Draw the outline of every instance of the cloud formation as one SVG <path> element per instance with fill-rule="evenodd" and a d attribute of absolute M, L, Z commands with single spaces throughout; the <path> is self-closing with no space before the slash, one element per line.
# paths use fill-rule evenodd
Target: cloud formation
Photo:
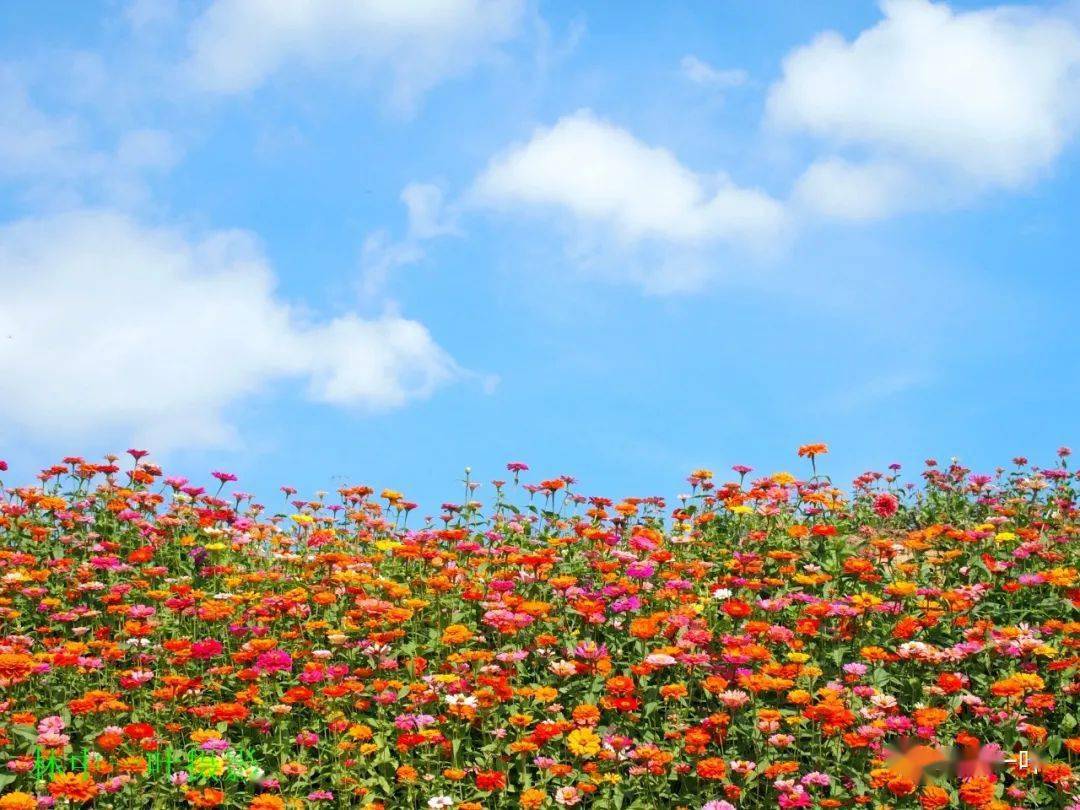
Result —
<path fill-rule="evenodd" d="M 800 182 L 805 203 L 812 205 L 820 198 L 820 213 L 859 220 L 886 215 L 908 206 L 948 204 L 990 188 L 1015 189 L 1036 180 L 1050 168 L 1075 133 L 1080 104 L 1080 33 L 1070 20 L 1044 11 L 1010 5 L 962 13 L 930 0 L 883 0 L 883 20 L 849 41 L 836 32 L 826 32 L 784 58 L 782 78 L 771 88 L 767 102 L 767 121 L 775 127 L 814 136 L 835 152 L 814 163 Z M 865 195 L 866 206 L 837 202 L 842 197 L 852 200 Z"/>
<path fill-rule="evenodd" d="M 59 113 L 44 109 L 36 103 L 27 80 L 15 66 L 0 64 L 0 180 L 10 181 L 29 198 L 52 207 L 105 201 L 112 206 L 131 206 L 144 203 L 148 196 L 147 178 L 169 172 L 181 159 L 185 151 L 171 133 L 159 128 L 141 127 L 102 136 L 85 117 L 70 111 Z"/>
<path fill-rule="evenodd" d="M 0 227 L 0 349 L 0 416 L 36 435 L 54 437 L 102 432 L 142 437 L 159 447 L 180 444 L 220 444 L 234 434 L 225 412 L 232 405 L 277 383 L 293 381 L 313 401 L 366 410 L 384 410 L 423 398 L 460 375 L 460 369 L 420 323 L 391 315 L 366 320 L 352 314 L 318 322 L 303 318 L 298 308 L 276 295 L 274 275 L 251 235 L 238 231 L 217 231 L 195 238 L 175 230 L 145 227 L 123 214 L 84 210 L 56 216 L 30 218 Z"/>
<path fill-rule="evenodd" d="M 601 119 L 586 109 L 560 119 L 553 127 L 537 129 L 528 142 L 514 146 L 493 158 L 476 181 L 471 195 L 477 203 L 500 208 L 536 207 L 560 210 L 578 220 L 607 228 L 623 243 L 656 240 L 684 244 L 704 244 L 715 241 L 758 241 L 775 235 L 783 223 L 783 206 L 761 190 L 739 187 L 724 175 L 702 176 L 684 167 L 670 151 L 643 143 L 626 130 Z"/>
<path fill-rule="evenodd" d="M 389 77 L 393 104 L 408 109 L 429 89 L 445 80 L 465 73 L 518 33 L 524 16 L 525 0 L 306 0 L 298 3 L 275 0 L 215 0 L 190 26 L 188 74 L 199 87 L 212 93 L 231 94 L 255 89 L 276 73 L 293 68 L 317 71 L 341 71 L 363 80 Z"/>
<path fill-rule="evenodd" d="M 740 69 L 718 69 L 701 59 L 693 55 L 685 55 L 679 64 L 685 78 L 696 84 L 718 88 L 728 88 L 740 86 L 746 82 L 748 78 L 747 71 Z"/>
<path fill-rule="evenodd" d="M 377 230 L 365 238 L 361 252 L 360 294 L 367 302 L 375 301 L 383 295 L 392 275 L 399 269 L 422 261 L 427 255 L 425 243 L 438 237 L 463 234 L 457 224 L 457 213 L 454 206 L 447 206 L 441 187 L 428 183 L 409 183 L 399 195 L 407 210 L 407 224 L 404 237 L 398 241 L 393 240 L 386 229 Z"/>

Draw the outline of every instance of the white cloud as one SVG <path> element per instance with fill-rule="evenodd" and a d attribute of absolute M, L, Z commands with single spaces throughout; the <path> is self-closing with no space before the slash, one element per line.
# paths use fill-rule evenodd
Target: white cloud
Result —
<path fill-rule="evenodd" d="M 794 203 L 806 211 L 832 219 L 858 221 L 880 219 L 903 211 L 909 204 L 918 199 L 925 199 L 929 192 L 927 179 L 919 180 L 902 164 L 884 161 L 855 164 L 838 157 L 817 160 L 798 179 L 792 195 Z"/>
<path fill-rule="evenodd" d="M 446 79 L 464 74 L 492 53 L 495 47 L 517 35 L 524 15 L 525 0 L 292 0 L 215 0 L 190 28 L 188 69 L 195 82 L 205 90 L 225 94 L 253 90 L 279 71 L 294 66 L 315 70 L 345 70 L 365 79 L 389 75 L 394 102 L 407 109 L 427 90 Z"/>
<path fill-rule="evenodd" d="M 417 242 L 408 238 L 401 241 L 394 241 L 386 229 L 380 229 L 366 237 L 361 247 L 359 289 L 362 299 L 366 301 L 375 301 L 383 294 L 392 275 L 399 269 L 422 261 L 426 255 L 424 248 Z"/>
<path fill-rule="evenodd" d="M 392 408 L 428 395 L 460 374 L 457 366 L 421 324 L 391 315 L 365 321 L 353 314 L 322 322 L 310 322 L 275 293 L 275 277 L 251 236 L 239 231 L 220 231 L 195 239 L 177 231 L 144 227 L 122 214 L 81 210 L 60 216 L 28 219 L 0 228 L 0 367 L 0 415 L 6 423 L 44 437 L 78 437 L 100 433 L 143 437 L 157 444 L 211 444 L 227 441 L 232 434 L 226 408 L 276 383 L 294 381 L 304 385 L 311 400 L 366 409 Z"/>
<path fill-rule="evenodd" d="M 760 190 L 741 188 L 722 175 L 703 177 L 684 167 L 669 150 L 646 145 L 625 130 L 599 119 L 589 111 L 583 110 L 560 119 L 553 127 L 538 129 L 527 143 L 515 146 L 492 159 L 470 192 L 475 203 L 504 208 L 532 206 L 561 210 L 580 222 L 606 227 L 624 246 L 650 239 L 686 245 L 703 245 L 715 241 L 760 242 L 775 236 L 783 225 L 784 213 L 781 204 Z"/>
<path fill-rule="evenodd" d="M 360 291 L 363 298 L 370 301 L 378 299 L 385 289 L 391 275 L 400 268 L 420 262 L 427 256 L 423 242 L 446 235 L 462 235 L 457 223 L 456 206 L 447 206 L 442 189 L 433 184 L 411 183 L 402 190 L 401 199 L 406 207 L 408 214 L 405 238 L 395 242 L 386 231 L 381 229 L 369 235 L 362 245 Z"/>
<path fill-rule="evenodd" d="M 447 208 L 442 190 L 438 185 L 427 183 L 411 183 L 402 190 L 401 198 L 408 210 L 408 234 L 410 239 L 425 240 L 444 235 L 455 235 L 460 233 L 456 223 L 456 212 Z"/>
<path fill-rule="evenodd" d="M 132 207 L 146 203 L 148 196 L 146 174 L 153 172 L 164 173 L 173 168 L 183 156 L 183 148 L 170 133 L 160 129 L 142 128 L 114 134 L 111 140 L 96 134 L 80 115 L 52 113 L 35 103 L 26 79 L 16 66 L 0 64 L 0 179 L 14 180 L 26 198 L 51 209 L 105 202 L 111 207 Z"/>
<path fill-rule="evenodd" d="M 801 184 L 822 186 L 826 171 L 843 183 L 874 187 L 872 197 L 890 185 L 893 192 L 908 193 L 908 186 L 884 175 L 881 165 L 899 166 L 920 184 L 950 183 L 953 197 L 995 187 L 1014 188 L 1030 182 L 1049 169 L 1074 133 L 1080 101 L 1080 34 L 1069 21 L 1035 9 L 1005 6 L 970 12 L 955 12 L 947 5 L 921 0 L 884 0 L 880 5 L 885 18 L 850 42 L 835 32 L 826 32 L 786 57 L 781 80 L 772 87 L 767 101 L 767 118 L 773 125 L 818 136 L 838 149 L 859 149 L 869 160 L 863 165 L 817 164 Z M 873 199 L 862 216 L 890 206 Z M 931 202 L 942 199 L 935 190 Z"/>
<path fill-rule="evenodd" d="M 25 82 L 14 67 L 0 64 L 0 175 L 12 178 L 70 178 L 100 172 L 108 161 L 106 156 L 87 147 L 85 134 L 79 121 L 73 116 L 52 116 L 37 107 L 32 101 Z"/>
<path fill-rule="evenodd" d="M 418 322 L 395 317 L 366 320 L 351 314 L 334 320 L 315 333 L 311 341 L 313 352 L 310 361 L 310 394 L 316 400 L 342 406 L 362 405 L 381 409 L 399 407 L 413 399 L 429 397 L 438 387 L 458 376 L 458 371 L 450 357 L 434 343 L 428 330 Z"/>
<path fill-rule="evenodd" d="M 696 84 L 721 88 L 729 88 L 743 85 L 748 79 L 747 71 L 740 69 L 718 69 L 697 57 L 693 55 L 685 55 L 681 61 L 680 65 L 683 75 L 690 81 Z"/>

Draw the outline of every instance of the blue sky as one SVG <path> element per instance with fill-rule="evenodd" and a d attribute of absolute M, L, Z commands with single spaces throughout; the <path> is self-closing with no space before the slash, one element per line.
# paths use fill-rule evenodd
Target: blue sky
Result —
<path fill-rule="evenodd" d="M 145 444 L 166 467 L 200 480 L 213 468 L 237 472 L 242 488 L 270 498 L 281 483 L 309 492 L 351 482 L 395 487 L 432 508 L 456 495 L 464 466 L 486 481 L 521 459 L 539 476 L 574 474 L 588 493 L 673 496 L 691 469 L 745 463 L 763 471 L 797 467 L 795 446 L 815 440 L 831 444 L 826 470 L 845 482 L 863 470 L 953 456 L 985 469 L 1021 453 L 1049 463 L 1057 446 L 1077 441 L 1080 368 L 1076 335 L 1080 9 L 1077 5 L 891 2 L 590 4 L 517 0 L 315 1 L 286 8 L 266 0 L 112 2 L 3 5 L 0 15 L 0 276 L 7 291 L 0 307 L 0 453 L 22 477 L 67 453 L 91 456 Z"/>

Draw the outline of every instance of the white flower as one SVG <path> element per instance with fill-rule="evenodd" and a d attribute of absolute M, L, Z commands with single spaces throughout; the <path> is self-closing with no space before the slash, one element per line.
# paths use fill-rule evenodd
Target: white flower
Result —
<path fill-rule="evenodd" d="M 445 696 L 446 703 L 452 706 L 462 705 L 474 708 L 479 704 L 475 696 L 471 695 L 454 694 L 450 694 Z"/>
<path fill-rule="evenodd" d="M 563 659 L 552 662 L 549 666 L 550 671 L 557 675 L 564 677 L 570 676 L 576 674 L 577 668 L 574 662 Z"/>
<path fill-rule="evenodd" d="M 732 596 L 732 590 L 725 588 L 719 588 L 714 590 L 712 594 L 714 599 L 721 600 L 726 600 Z"/>
<path fill-rule="evenodd" d="M 427 806 L 433 810 L 439 810 L 453 806 L 454 802 L 452 797 L 445 795 L 435 796 L 428 800 Z"/>

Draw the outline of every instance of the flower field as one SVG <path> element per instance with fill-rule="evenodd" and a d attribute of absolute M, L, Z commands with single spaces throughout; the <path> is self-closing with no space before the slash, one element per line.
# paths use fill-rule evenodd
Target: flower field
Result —
<path fill-rule="evenodd" d="M 787 472 L 696 470 L 677 499 L 588 497 L 569 476 L 533 482 L 526 464 L 509 464 L 505 481 L 478 483 L 466 475 L 456 497 L 429 517 L 399 492 L 354 485 L 304 501 L 288 486 L 261 505 L 229 473 L 214 473 L 203 486 L 165 475 L 141 450 L 97 463 L 71 457 L 39 474 L 38 485 L 5 489 L 0 513 L 0 810 L 46 807 L 411 808 L 809 808 L 1080 807 L 1080 698 L 1080 513 L 1066 448 L 1051 468 L 1018 459 L 987 475 L 929 460 L 921 474 L 867 473 L 841 489 L 826 476 L 827 447 L 807 444 Z"/>

